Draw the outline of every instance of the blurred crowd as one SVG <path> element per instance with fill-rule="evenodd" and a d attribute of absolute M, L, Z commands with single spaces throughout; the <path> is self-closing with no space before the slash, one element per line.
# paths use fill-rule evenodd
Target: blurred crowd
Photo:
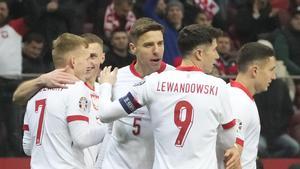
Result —
<path fill-rule="evenodd" d="M 23 156 L 21 143 L 22 133 L 21 129 L 24 111 L 24 107 L 16 105 L 12 102 L 12 94 L 20 82 L 26 79 L 25 74 L 31 73 L 38 74 L 48 72 L 54 69 L 51 56 L 52 42 L 57 36 L 65 32 L 79 34 L 91 32 L 104 39 L 106 59 L 103 66 L 111 65 L 119 68 L 130 64 L 135 58 L 128 49 L 129 39 L 127 33 L 136 19 L 144 16 L 152 18 L 164 26 L 164 44 L 165 48 L 164 61 L 169 64 L 176 66 L 181 63 L 181 54 L 176 44 L 178 33 L 185 25 L 195 24 L 210 25 L 224 30 L 223 36 L 217 39 L 218 45 L 217 49 L 220 57 L 215 64 L 214 75 L 223 77 L 226 81 L 237 75 L 236 54 L 241 45 L 248 42 L 258 41 L 274 49 L 277 59 L 277 79 L 273 81 L 268 91 L 256 96 L 255 100 L 259 110 L 262 130 L 259 146 L 259 157 L 299 157 L 300 153 L 300 38 L 300 0 L 100 0 L 0 0 L 0 145 L 0 156 Z"/>

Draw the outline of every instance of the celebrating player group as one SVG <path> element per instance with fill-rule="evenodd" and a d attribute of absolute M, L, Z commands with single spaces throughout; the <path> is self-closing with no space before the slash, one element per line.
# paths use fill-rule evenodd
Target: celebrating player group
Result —
<path fill-rule="evenodd" d="M 27 104 L 23 127 L 24 131 L 23 142 L 24 152 L 31 157 L 31 169 L 224 169 L 256 169 L 257 149 L 260 131 L 260 121 L 253 95 L 266 90 L 271 82 L 275 77 L 275 70 L 276 60 L 272 49 L 256 42 L 246 43 L 240 50 L 238 54 L 238 68 L 239 72 L 235 80 L 227 84 L 224 80 L 210 75 L 214 67 L 215 60 L 219 57 L 216 50 L 217 44 L 216 39 L 222 35 L 222 31 L 216 28 L 194 24 L 185 27 L 179 32 L 178 41 L 178 46 L 182 54 L 182 64 L 176 68 L 163 62 L 164 44 L 164 27 L 150 18 L 140 18 L 134 23 L 129 33 L 130 40 L 129 47 L 130 51 L 137 58 L 130 65 L 117 69 L 113 69 L 109 66 L 100 71 L 100 65 L 104 62 L 103 41 L 94 34 L 84 34 L 80 36 L 67 33 L 60 35 L 53 43 L 52 57 L 56 70 L 42 75 L 35 79 L 23 82 L 14 93 L 14 99 Z"/>

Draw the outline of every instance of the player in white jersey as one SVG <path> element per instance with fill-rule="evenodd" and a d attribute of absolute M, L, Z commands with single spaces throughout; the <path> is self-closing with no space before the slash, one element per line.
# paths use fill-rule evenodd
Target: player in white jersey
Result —
<path fill-rule="evenodd" d="M 276 60 L 272 49 L 256 42 L 252 42 L 244 45 L 239 51 L 238 64 L 239 72 L 235 81 L 230 82 L 231 89 L 230 90 L 230 99 L 232 106 L 233 111 L 235 114 L 237 121 L 238 130 L 237 135 L 236 142 L 241 152 L 241 164 L 243 169 L 256 169 L 257 148 L 259 140 L 260 132 L 260 121 L 258 111 L 254 100 L 253 95 L 263 91 L 266 91 L 272 80 L 275 79 L 275 70 Z M 222 158 L 218 161 L 220 169 L 225 167 L 224 166 Z M 222 152 L 222 150 L 218 150 Z"/>
<path fill-rule="evenodd" d="M 103 40 L 98 37 L 97 35 L 90 33 L 86 33 L 80 36 L 84 38 L 85 38 L 89 44 L 89 49 L 92 57 L 99 58 L 97 59 L 93 59 L 94 63 L 94 67 L 91 69 L 92 73 L 91 71 L 92 76 L 88 78 L 86 84 L 89 86 L 90 90 L 89 89 L 91 99 L 91 103 L 92 103 L 89 115 L 90 121 L 90 125 L 94 125 L 96 126 L 100 124 L 103 125 L 100 120 L 98 116 L 99 109 L 99 101 L 100 85 L 96 81 L 100 71 L 100 64 L 104 63 L 105 56 L 103 52 Z M 102 147 L 102 143 L 96 145 L 88 147 L 89 148 L 84 149 L 84 157 L 87 168 L 95 168 L 96 162 L 96 161 L 100 155 L 100 151 Z"/>
<path fill-rule="evenodd" d="M 91 125 L 90 117 L 91 109 L 93 109 L 93 97 L 87 83 L 79 81 L 74 85 L 70 85 L 67 89 L 59 88 L 43 88 L 29 101 L 24 120 L 24 128 L 23 147 L 26 154 L 31 156 L 31 168 L 87 168 L 83 158 L 83 148 L 100 143 L 106 132 L 106 128 L 102 125 Z M 79 78 L 83 80 L 91 79 L 94 75 L 93 73 L 97 67 L 97 61 L 98 57 L 93 56 L 88 48 L 88 42 L 84 39 L 75 35 L 65 33 L 54 42 L 53 59 L 56 67 L 61 67 L 67 64 L 70 66 L 68 72 L 73 73 Z"/>
<path fill-rule="evenodd" d="M 111 95 L 109 91 L 111 85 L 107 84 L 101 84 L 104 90 L 101 94 L 100 106 L 105 105 L 100 114 L 101 118 L 105 123 L 130 114 L 142 106 L 146 105 L 150 114 L 152 127 L 154 135 L 155 153 L 155 157 L 153 167 L 155 169 L 213 169 L 217 169 L 217 162 L 215 150 L 216 146 L 217 130 L 218 126 L 222 125 L 225 130 L 222 133 L 225 149 L 233 146 L 235 139 L 235 124 L 228 96 L 228 87 L 225 82 L 221 79 L 205 74 L 211 72 L 214 62 L 218 57 L 216 50 L 216 39 L 220 34 L 219 30 L 209 27 L 205 27 L 198 25 L 191 25 L 186 27 L 180 32 L 178 41 L 180 50 L 183 54 L 183 61 L 180 67 L 175 70 L 166 71 L 159 74 L 156 73 L 144 78 L 145 80 L 136 85 L 128 94 L 111 103 L 109 99 Z M 103 77 L 107 70 L 106 68 L 102 73 Z M 110 82 L 108 77 L 107 82 Z"/>
<path fill-rule="evenodd" d="M 151 169 L 153 165 L 154 155 L 154 142 L 152 129 L 149 114 L 146 107 L 142 107 L 129 116 L 114 122 L 113 125 L 112 136 L 107 148 L 102 167 L 104 169 L 141 169 L 139 168 L 147 169 Z M 132 53 L 136 55 L 136 61 L 129 65 L 118 70 L 117 79 L 113 89 L 113 99 L 116 99 L 126 94 L 134 85 L 142 80 L 144 76 L 148 75 L 154 72 L 162 72 L 166 70 L 174 69 L 173 67 L 162 62 L 162 58 L 164 50 L 163 41 L 163 27 L 152 19 L 148 18 L 140 18 L 135 22 L 130 31 L 129 35 L 131 40 L 130 47 Z"/>

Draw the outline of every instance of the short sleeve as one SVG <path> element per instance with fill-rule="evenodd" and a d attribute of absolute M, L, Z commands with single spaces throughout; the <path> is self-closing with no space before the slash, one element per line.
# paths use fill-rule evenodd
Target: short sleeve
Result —
<path fill-rule="evenodd" d="M 229 129 L 235 126 L 236 122 L 234 117 L 231 105 L 229 94 L 229 88 L 228 86 L 224 84 L 225 85 L 220 86 L 222 89 L 220 93 L 220 97 L 221 107 L 220 117 L 219 121 L 223 128 L 224 130 Z"/>

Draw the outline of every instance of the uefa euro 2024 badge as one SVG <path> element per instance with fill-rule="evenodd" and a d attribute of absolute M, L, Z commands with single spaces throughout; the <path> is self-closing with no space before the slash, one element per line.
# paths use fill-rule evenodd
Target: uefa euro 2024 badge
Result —
<path fill-rule="evenodd" d="M 79 101 L 79 108 L 80 112 L 84 113 L 88 113 L 90 110 L 91 102 L 85 97 L 81 97 Z"/>

